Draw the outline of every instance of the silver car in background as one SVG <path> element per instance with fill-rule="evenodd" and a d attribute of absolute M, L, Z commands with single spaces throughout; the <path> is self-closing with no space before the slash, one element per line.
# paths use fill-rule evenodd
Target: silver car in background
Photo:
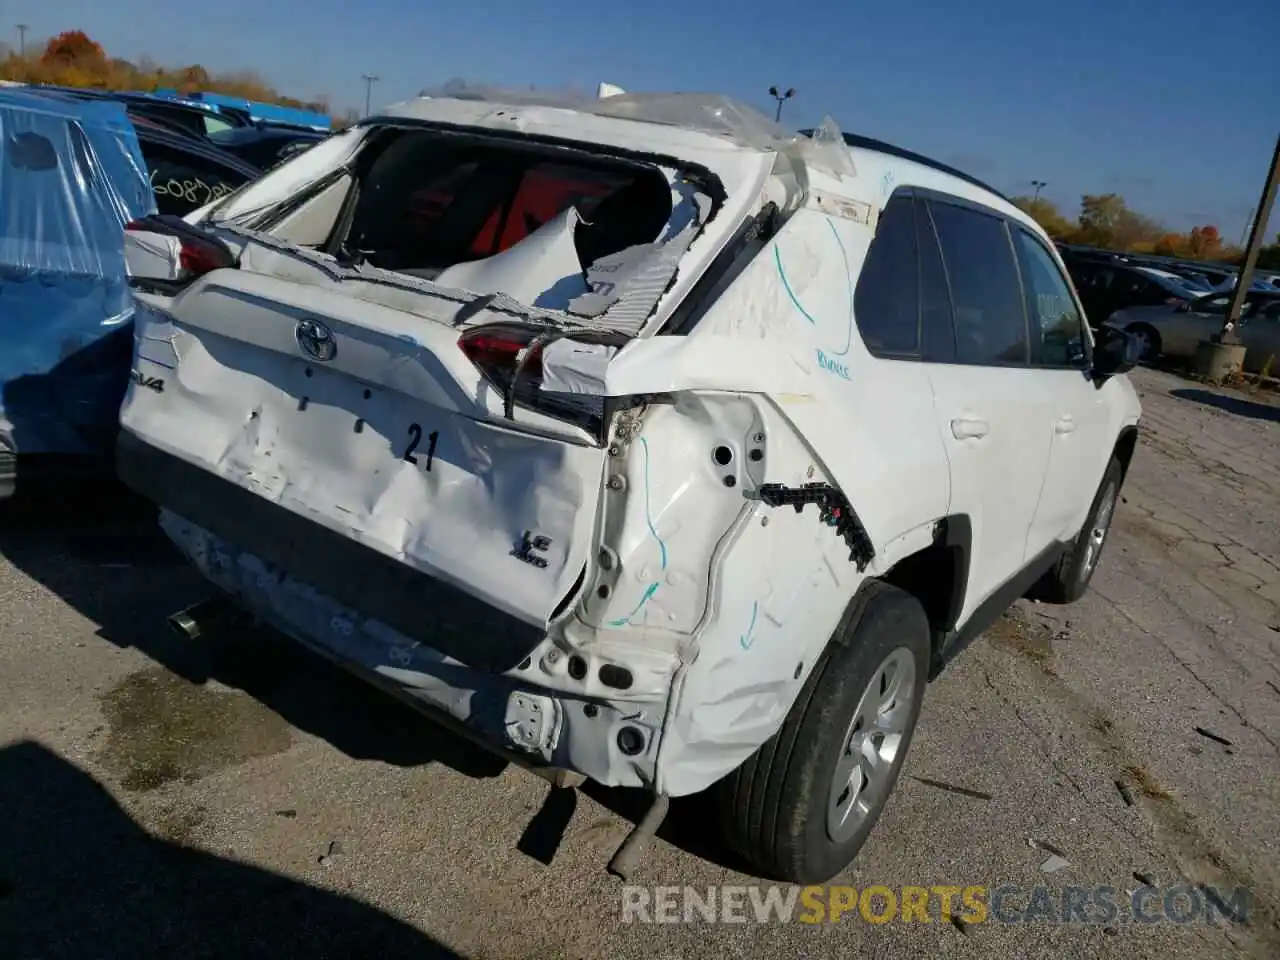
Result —
<path fill-rule="evenodd" d="M 1128 308 L 1117 311 L 1103 325 L 1124 330 L 1142 345 L 1142 358 L 1149 362 L 1161 357 L 1192 358 L 1199 343 L 1220 331 L 1231 294 L 1215 293 L 1175 306 L 1165 305 Z M 1239 335 L 1246 348 L 1244 370 L 1258 373 L 1265 368 L 1276 369 L 1276 360 L 1280 358 L 1280 295 L 1261 294 L 1247 297 L 1242 309 Z"/>

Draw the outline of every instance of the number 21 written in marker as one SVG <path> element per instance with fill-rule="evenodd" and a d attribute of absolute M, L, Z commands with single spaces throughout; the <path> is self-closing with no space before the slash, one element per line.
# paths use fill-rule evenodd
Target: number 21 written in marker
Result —
<path fill-rule="evenodd" d="M 422 427 L 416 423 L 411 423 L 408 429 L 409 443 L 402 456 L 402 460 L 416 465 L 420 464 L 417 452 L 423 438 Z M 430 472 L 432 468 L 440 431 L 432 431 L 427 437 L 427 448 L 425 454 L 424 470 Z"/>

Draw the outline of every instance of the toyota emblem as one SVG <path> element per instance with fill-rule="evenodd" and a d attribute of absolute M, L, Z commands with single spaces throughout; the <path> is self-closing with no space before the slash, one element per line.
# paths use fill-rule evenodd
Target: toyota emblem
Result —
<path fill-rule="evenodd" d="M 321 362 L 332 360 L 336 354 L 337 346 L 333 333 L 327 326 L 317 320 L 305 319 L 297 323 L 295 329 L 295 338 L 302 351 L 310 357 Z"/>

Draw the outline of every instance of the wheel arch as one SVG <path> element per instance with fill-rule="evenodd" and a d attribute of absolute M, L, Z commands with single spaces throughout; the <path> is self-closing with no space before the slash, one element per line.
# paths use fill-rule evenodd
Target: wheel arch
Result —
<path fill-rule="evenodd" d="M 1135 452 L 1139 434 L 1137 425 L 1128 425 L 1121 429 L 1113 449 L 1113 457 L 1119 461 L 1121 468 L 1121 482 L 1123 483 Z"/>
<path fill-rule="evenodd" d="M 966 599 L 973 537 L 972 523 L 968 514 L 952 514 L 936 520 L 934 540 L 930 545 L 900 560 L 881 578 L 916 597 L 924 608 L 930 624 L 935 659 L 946 639 L 957 627 Z"/>

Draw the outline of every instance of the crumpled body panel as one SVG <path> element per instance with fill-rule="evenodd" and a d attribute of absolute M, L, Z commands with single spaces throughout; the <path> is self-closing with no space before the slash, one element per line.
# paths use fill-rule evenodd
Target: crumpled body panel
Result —
<path fill-rule="evenodd" d="M 460 721 L 495 747 L 528 753 L 530 761 L 581 773 L 605 785 L 639 787 L 651 784 L 665 700 L 647 704 L 592 698 L 592 710 L 584 710 L 586 699 L 537 687 L 545 645 L 525 664 L 500 674 L 472 668 L 323 593 L 285 571 L 166 510 L 160 520 L 166 533 L 208 579 L 257 615 L 320 654 L 362 674 L 407 699 Z M 520 738 L 513 714 L 530 703 L 550 718 L 534 742 Z M 647 731 L 648 749 L 629 757 L 619 749 L 617 732 L 624 725 Z"/>

